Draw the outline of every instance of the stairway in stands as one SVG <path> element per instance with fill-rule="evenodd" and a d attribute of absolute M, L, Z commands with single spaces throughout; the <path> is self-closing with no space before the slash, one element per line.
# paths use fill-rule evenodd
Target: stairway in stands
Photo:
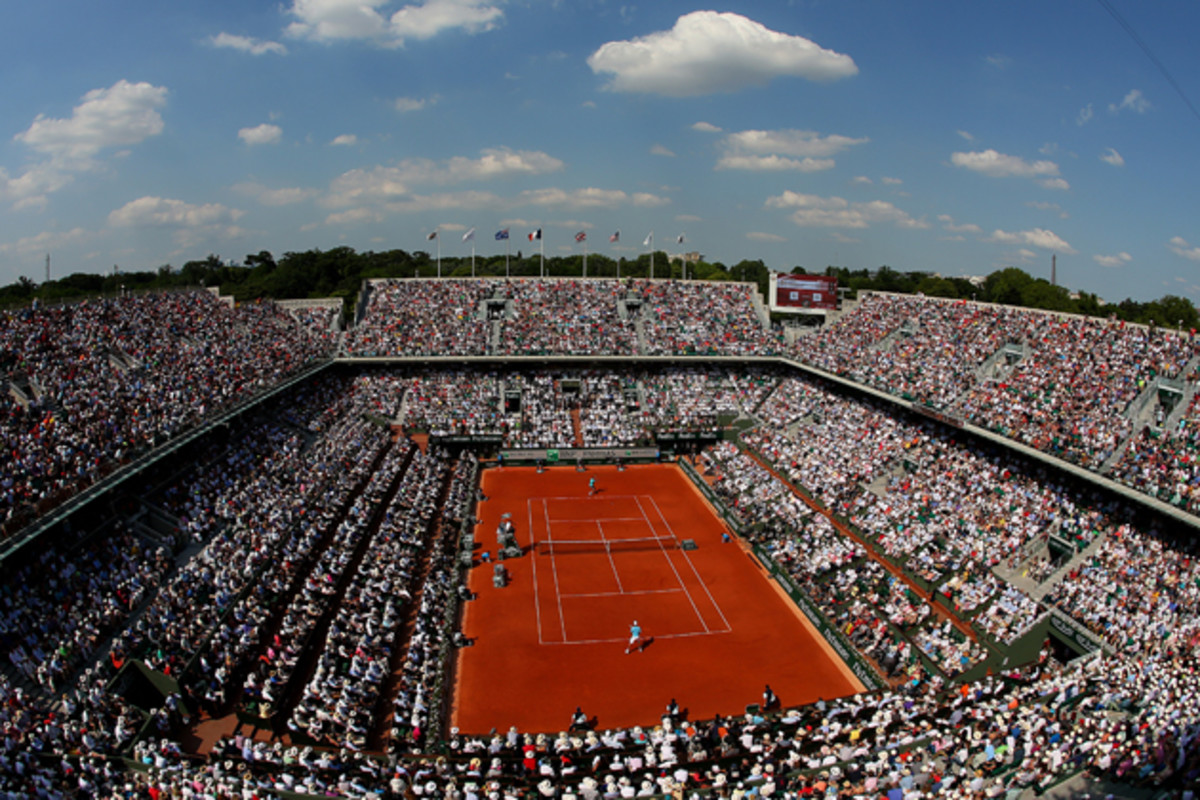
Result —
<path fill-rule="evenodd" d="M 581 411 L 577 408 L 573 408 L 570 412 L 574 434 L 575 446 L 581 448 L 585 446 L 582 428 L 581 417 Z"/>

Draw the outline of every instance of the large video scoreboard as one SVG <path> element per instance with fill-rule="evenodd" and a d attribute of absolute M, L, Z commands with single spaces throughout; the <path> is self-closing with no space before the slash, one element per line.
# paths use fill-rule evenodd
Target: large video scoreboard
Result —
<path fill-rule="evenodd" d="M 783 311 L 812 309 L 835 310 L 838 306 L 838 289 L 837 278 L 817 275 L 778 275 L 775 281 L 772 307 Z"/>

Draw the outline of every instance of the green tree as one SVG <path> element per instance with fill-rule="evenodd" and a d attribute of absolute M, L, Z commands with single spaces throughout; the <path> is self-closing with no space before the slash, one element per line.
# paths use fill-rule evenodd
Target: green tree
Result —
<path fill-rule="evenodd" d="M 1019 268 L 1010 267 L 992 273 L 985 279 L 983 287 L 983 298 L 989 302 L 1010 305 L 1021 305 L 1023 291 L 1033 280 L 1028 274 Z"/>
<path fill-rule="evenodd" d="M 960 298 L 958 288 L 953 281 L 937 276 L 927 275 L 916 284 L 915 291 L 927 296 L 949 298 Z"/>

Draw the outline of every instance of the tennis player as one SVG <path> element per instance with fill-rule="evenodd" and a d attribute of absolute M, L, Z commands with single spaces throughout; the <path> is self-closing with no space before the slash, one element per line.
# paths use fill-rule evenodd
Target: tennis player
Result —
<path fill-rule="evenodd" d="M 639 650 L 643 648 L 642 630 L 638 622 L 635 619 L 630 626 L 630 638 L 629 643 L 625 651 L 628 655 L 636 649 Z"/>
<path fill-rule="evenodd" d="M 595 494 L 596 490 L 596 480 L 594 476 L 589 478 L 589 496 Z"/>

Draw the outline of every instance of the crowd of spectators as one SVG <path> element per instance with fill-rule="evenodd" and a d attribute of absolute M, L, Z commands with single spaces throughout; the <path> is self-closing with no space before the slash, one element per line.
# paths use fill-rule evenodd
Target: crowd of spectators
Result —
<path fill-rule="evenodd" d="M 340 305 L 324 304 L 306 306 L 292 307 L 289 312 L 296 318 L 299 323 L 315 337 L 326 341 L 331 351 L 336 345 L 336 335 L 342 311 Z"/>
<path fill-rule="evenodd" d="M 345 333 L 342 345 L 344 353 L 354 356 L 406 356 L 439 355 L 454 356 L 483 355 L 487 351 L 489 332 L 483 301 L 492 295 L 493 284 L 485 280 L 416 280 L 374 281 L 369 284 L 365 309 L 361 313 L 358 323 Z"/>
<path fill-rule="evenodd" d="M 456 280 L 405 280 L 372 282 L 360 321 L 344 335 L 343 352 L 349 356 L 496 355 L 699 355 L 768 356 L 783 353 L 782 338 L 766 324 L 753 300 L 754 290 L 749 284 L 601 279 L 484 279 Z"/>
<path fill-rule="evenodd" d="M 1167 540 L 1157 531 L 1141 531 L 1127 524 L 1108 532 L 1095 551 L 1080 565 L 1069 570 L 1051 589 L 1045 601 L 1064 610 L 1117 651 L 1134 658 L 1158 658 L 1200 644 L 1200 550 L 1194 537 L 1184 536 Z"/>
<path fill-rule="evenodd" d="M 308 739 L 357 751 L 365 748 L 372 728 L 374 711 L 390 672 L 400 621 L 417 588 L 413 586 L 416 562 L 412 550 L 422 545 L 420 526 L 405 526 L 404 512 L 415 498 L 413 486 L 422 487 L 428 480 L 425 463 L 438 464 L 409 447 L 394 447 L 384 460 L 383 468 L 374 473 L 356 508 L 341 525 L 359 530 L 362 544 L 336 542 L 325 552 L 345 565 L 345 579 L 328 569 L 321 572 L 319 586 L 328 588 L 333 618 L 323 642 L 314 642 L 302 650 L 318 653 L 315 667 L 287 723 L 290 731 L 304 733 Z M 304 611 L 310 616 L 322 617 L 330 611 L 310 603 Z"/>
<path fill-rule="evenodd" d="M 1176 378 L 1197 354 L 1194 337 L 1157 328 L 1001 306 L 910 296 L 869 295 L 851 312 L 819 334 L 797 340 L 796 358 L 887 392 L 950 411 L 958 417 L 1093 470 L 1098 470 L 1132 432 L 1131 415 L 1141 409 L 1133 403 L 1160 378 Z M 1004 351 L 1012 347 L 1012 364 Z"/>
<path fill-rule="evenodd" d="M 0 314 L 0 440 L 9 459 L 0 481 L 0 530 L 8 534 L 149 448 L 266 387 L 330 351 L 329 340 L 313 336 L 298 321 L 269 302 L 229 306 L 207 291 L 108 298 L 66 306 L 25 308 Z"/>
<path fill-rule="evenodd" d="M 107 637 L 124 626 L 129 617 L 157 587 L 171 562 L 165 548 L 141 540 L 118 522 L 116 531 L 100 533 L 68 549 L 53 545 L 38 561 L 8 573 L 0 591 L 0 650 L 25 678 L 53 692 L 61 688 L 73 671 L 93 657 Z"/>
<path fill-rule="evenodd" d="M 936 409 L 1097 472 L 1108 468 L 1108 459 L 1121 455 L 1113 477 L 1166 501 L 1191 509 L 1200 481 L 1192 472 L 1197 410 L 1188 411 L 1178 431 L 1143 430 L 1135 421 L 1160 378 L 1178 378 L 1197 353 L 1194 337 L 1163 329 L 996 305 L 913 296 L 869 294 L 827 328 L 785 347 L 776 332 L 764 326 L 749 284 L 595 279 L 490 279 L 374 282 L 363 321 L 346 335 L 343 352 L 352 355 L 717 355 L 786 356 Z M 501 305 L 493 332 L 486 308 Z M 625 438 L 644 438 L 638 430 L 627 430 Z M 1120 450 L 1132 436 L 1134 446 Z"/>
<path fill-rule="evenodd" d="M 1194 514 L 1200 514 L 1200 394 L 1194 394 L 1175 425 L 1169 429 L 1147 424 L 1135 435 L 1108 474 L 1113 479 Z M 1190 381 L 1193 387 L 1197 384 L 1194 379 Z"/>
<path fill-rule="evenodd" d="M 723 797 L 815 795 L 990 796 L 1048 785 L 1083 769 L 1101 777 L 1181 790 L 1200 781 L 1200 578 L 1195 542 L 1136 527 L 1131 511 L 1019 459 L 805 381 L 758 370 L 655 369 L 619 373 L 590 370 L 371 372 L 322 376 L 197 449 L 196 463 L 154 486 L 153 497 L 179 520 L 181 538 L 198 551 L 173 571 L 165 548 L 120 525 L 34 559 L 0 593 L 0 642 L 13 666 L 0 680 L 0 790 L 15 795 L 247 797 L 283 790 L 345 796 L 536 797 L 588 798 L 711 792 Z M 745 537 L 778 565 L 879 674 L 887 689 L 774 714 L 692 721 L 671 709 L 655 727 L 554 736 L 451 734 L 440 757 L 428 735 L 442 712 L 459 588 L 458 532 L 475 496 L 475 459 L 419 450 L 378 423 L 399 417 L 451 432 L 503 431 L 507 442 L 531 446 L 617 442 L 665 427 L 711 429 L 738 414 L 764 421 L 758 429 L 710 448 L 699 462 Z M 1179 337 L 1100 324 L 1082 333 L 1039 319 L 1027 324 L 1026 355 L 1003 379 L 1029 378 L 1040 400 L 1070 416 L 1097 412 L 1068 402 L 1057 382 L 1085 379 L 1061 364 L 1038 372 L 1028 360 L 1055 347 L 1075 358 L 1086 348 L 1102 405 L 1126 405 L 1158 375 L 1177 375 L 1190 356 Z M 105 311 L 103 363 L 161 390 L 197 362 L 212 370 L 233 362 L 234 382 L 252 392 L 296 367 L 274 351 L 275 367 L 251 378 L 234 332 L 218 343 L 182 295 L 162 311 L 172 335 L 206 357 L 178 356 L 144 323 Z M 1079 621 L 1106 650 L 1063 666 L 1046 655 L 1035 665 L 960 684 L 956 680 L 1026 634 L 1050 609 Z M 196 713 L 219 713 L 234 707 L 265 719 L 280 712 L 298 747 L 231 736 L 206 759 L 181 751 L 181 734 Z M 1049 584 L 1044 606 L 994 573 L 1051 535 L 1090 549 L 1078 567 L 1035 574 Z M 642 328 L 674 324 L 691 335 L 695 351 L 764 352 L 774 345 L 735 325 L 719 345 L 695 319 L 659 313 L 651 283 L 640 313 Z M 182 687 L 156 708 L 140 709 L 108 681 L 134 657 Z M 889 353 L 919 352 L 924 329 L 947 335 L 956 317 L 928 311 L 912 335 L 893 338 Z M 46 353 L 35 347 L 14 384 L 45 397 Z M 233 328 L 274 331 L 280 314 L 264 304 L 240 310 Z M 1095 460 L 1110 440 L 1088 433 L 1073 440 Z M 374 742 L 387 742 L 391 758 L 358 754 Z M 961 411 L 981 397 L 977 386 L 948 408 Z M 95 658 L 108 635 L 126 625 L 98 664 Z M 126 771 L 115 755 L 141 762 L 146 772 Z M 195 420 L 236 395 L 197 406 Z M 819 512 L 793 489 L 801 489 L 837 518 Z M 743 302 L 717 293 L 711 309 Z M 874 347 L 895 331 L 864 335 Z M 520 410 L 504 410 L 510 389 Z"/>
<path fill-rule="evenodd" d="M 498 294 L 509 302 L 502 316 L 498 341 L 491 352 L 497 355 L 532 355 L 565 354 L 582 356 L 615 354 L 627 356 L 636 352 L 637 338 L 633 322 L 618 310 L 624 283 L 612 280 L 520 280 L 503 283 Z"/>
<path fill-rule="evenodd" d="M 770 356 L 782 352 L 782 338 L 765 325 L 751 299 L 756 290 L 748 284 L 697 282 L 638 281 L 632 290 L 642 298 L 640 317 L 643 327 L 644 353 L 650 355 L 701 355 Z"/>

